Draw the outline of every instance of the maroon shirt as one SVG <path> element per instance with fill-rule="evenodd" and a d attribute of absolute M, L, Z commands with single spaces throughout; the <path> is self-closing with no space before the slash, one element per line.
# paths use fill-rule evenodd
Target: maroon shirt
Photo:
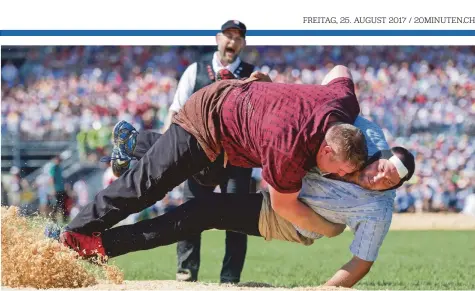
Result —
<path fill-rule="evenodd" d="M 316 153 L 324 138 L 329 115 L 337 117 L 340 121 L 352 124 L 360 112 L 360 108 L 356 97 L 352 80 L 347 78 L 336 78 L 326 85 L 305 85 L 259 82 L 252 82 L 245 86 L 233 88 L 223 101 L 221 112 L 221 143 L 227 155 L 230 164 L 240 167 L 262 167 L 262 178 L 280 193 L 291 193 L 299 191 L 302 185 L 302 180 L 308 170 L 316 165 Z"/>

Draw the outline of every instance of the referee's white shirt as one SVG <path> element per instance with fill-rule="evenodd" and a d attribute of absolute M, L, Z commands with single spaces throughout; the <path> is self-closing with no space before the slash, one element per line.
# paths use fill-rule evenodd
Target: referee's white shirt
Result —
<path fill-rule="evenodd" d="M 173 102 L 169 109 L 171 111 L 178 112 L 189 98 L 192 94 L 195 86 L 196 81 L 197 67 L 197 63 L 195 62 L 188 67 L 183 74 L 181 78 L 177 87 Z M 229 71 L 234 73 L 241 63 L 241 60 L 238 56 L 235 61 L 227 66 L 223 66 L 220 61 L 218 56 L 218 52 L 214 52 L 212 60 L 212 67 L 215 73 L 223 69 L 228 69 Z"/>

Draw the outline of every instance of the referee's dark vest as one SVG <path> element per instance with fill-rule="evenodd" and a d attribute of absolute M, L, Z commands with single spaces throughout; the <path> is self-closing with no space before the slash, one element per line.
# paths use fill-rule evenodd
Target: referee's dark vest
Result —
<path fill-rule="evenodd" d="M 193 93 L 208 85 L 212 84 L 215 80 L 217 72 L 213 72 L 212 60 L 214 54 L 210 54 L 202 59 L 202 60 L 197 62 L 197 70 L 195 86 L 193 92 Z M 254 69 L 254 65 L 241 61 L 239 65 L 232 73 L 239 79 L 242 78 L 246 78 L 250 76 Z"/>

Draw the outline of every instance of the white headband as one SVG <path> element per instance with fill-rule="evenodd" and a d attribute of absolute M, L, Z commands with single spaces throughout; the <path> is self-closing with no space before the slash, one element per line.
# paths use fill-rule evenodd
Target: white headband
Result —
<path fill-rule="evenodd" d="M 402 179 L 403 178 L 408 174 L 408 170 L 399 158 L 395 155 L 394 155 L 388 160 L 391 161 L 396 168 L 400 178 Z"/>

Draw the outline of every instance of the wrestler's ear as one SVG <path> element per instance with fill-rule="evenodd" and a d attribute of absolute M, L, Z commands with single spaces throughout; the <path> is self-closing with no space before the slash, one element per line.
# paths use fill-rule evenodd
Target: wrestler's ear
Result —
<path fill-rule="evenodd" d="M 323 148 L 323 153 L 326 155 L 333 155 L 333 153 L 334 153 L 332 148 L 327 144 L 325 144 Z"/>

